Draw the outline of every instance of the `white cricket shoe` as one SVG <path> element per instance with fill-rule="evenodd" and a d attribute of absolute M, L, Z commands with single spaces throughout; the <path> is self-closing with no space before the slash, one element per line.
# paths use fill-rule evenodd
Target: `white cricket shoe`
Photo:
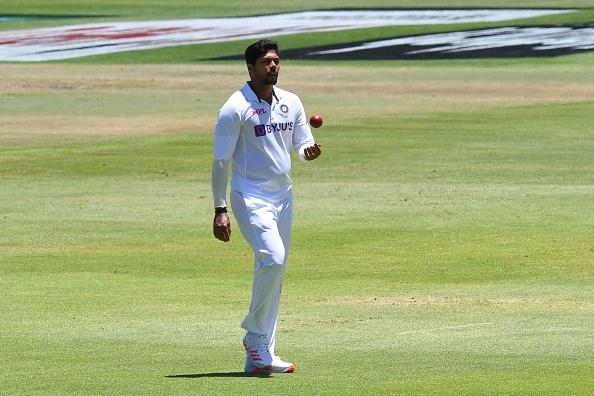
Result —
<path fill-rule="evenodd" d="M 295 365 L 291 363 L 282 361 L 282 359 L 278 356 L 273 356 L 272 365 L 272 369 L 265 369 L 259 368 L 252 364 L 249 358 L 250 357 L 246 358 L 246 362 L 244 370 L 247 373 L 257 374 L 278 373 L 292 373 L 295 369 Z"/>
<path fill-rule="evenodd" d="M 269 370 L 273 369 L 273 358 L 271 355 L 267 344 L 261 344 L 255 345 L 248 347 L 244 345 L 246 352 L 247 360 L 251 365 L 258 369 L 265 370 Z"/>

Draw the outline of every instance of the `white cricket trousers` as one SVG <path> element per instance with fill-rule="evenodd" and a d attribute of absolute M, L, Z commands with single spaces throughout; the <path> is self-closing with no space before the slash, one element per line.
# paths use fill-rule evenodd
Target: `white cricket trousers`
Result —
<path fill-rule="evenodd" d="M 230 201 L 234 216 L 242 234 L 253 250 L 255 258 L 251 301 L 249 311 L 240 326 L 249 332 L 246 341 L 250 344 L 250 334 L 266 336 L 271 354 L 274 356 L 275 334 L 279 307 L 290 243 L 292 227 L 293 200 L 292 193 L 286 198 L 278 202 L 271 202 L 231 190 L 230 195 Z"/>

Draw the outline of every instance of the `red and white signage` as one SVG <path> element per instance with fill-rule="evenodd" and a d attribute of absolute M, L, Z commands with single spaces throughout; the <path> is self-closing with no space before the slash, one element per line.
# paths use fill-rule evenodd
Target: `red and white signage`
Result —
<path fill-rule="evenodd" d="M 19 61 L 26 62 L 56 60 L 136 50 L 141 50 L 184 45 L 251 39 L 309 32 L 321 32 L 385 26 L 470 23 L 475 22 L 495 22 L 546 16 L 576 11 L 567 9 L 480 9 L 478 10 L 369 10 L 313 11 L 250 17 L 199 19 L 141 22 L 114 22 L 64 26 L 60 27 L 10 31 L 0 31 L 0 61 Z"/>

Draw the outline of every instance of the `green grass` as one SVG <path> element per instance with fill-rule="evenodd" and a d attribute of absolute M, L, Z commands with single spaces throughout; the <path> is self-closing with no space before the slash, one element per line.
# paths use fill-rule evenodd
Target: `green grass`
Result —
<path fill-rule="evenodd" d="M 593 240 L 594 150 L 594 75 L 591 54 L 559 58 L 438 62 L 286 62 L 279 85 L 300 94 L 308 113 L 322 113 L 325 125 L 314 133 L 325 152 L 314 164 L 295 162 L 293 173 L 296 206 L 293 241 L 280 316 L 277 352 L 298 366 L 295 374 L 264 377 L 244 377 L 241 323 L 250 297 L 252 257 L 236 226 L 230 244 L 222 244 L 211 236 L 212 207 L 210 172 L 214 120 L 219 106 L 246 78 L 244 64 L 228 63 L 121 65 L 139 61 L 140 53 L 120 54 L 111 66 L 103 59 L 86 59 L 77 64 L 1 64 L 0 98 L 0 395 L 237 395 L 259 393 L 301 395 L 591 395 L 594 384 L 594 244 Z M 104 9 L 99 2 L 85 2 L 76 12 L 131 7 L 132 2 L 116 2 Z M 65 12 L 67 2 L 59 2 L 55 12 Z M 291 45 L 298 45 L 301 37 L 287 37 Z M 212 14 L 224 14 L 224 6 L 211 9 Z M 26 7 L 11 3 L 10 13 Z M 214 47 L 196 47 L 205 54 Z"/>
<path fill-rule="evenodd" d="M 211 134 L 201 132 L 148 137 L 121 137 L 84 143 L 31 145 L 2 150 L 1 164 L 2 334 L 3 393 L 8 394 L 183 394 L 200 390 L 212 394 L 242 394 L 254 386 L 289 394 L 433 394 L 440 395 L 587 394 L 592 384 L 588 373 L 592 368 L 592 274 L 594 251 L 590 232 L 594 219 L 589 208 L 592 195 L 592 101 L 434 113 L 427 111 L 391 116 L 329 119 L 317 133 L 326 151 L 317 164 L 296 164 L 294 173 L 297 205 L 294 242 L 279 330 L 279 351 L 299 366 L 295 375 L 253 379 L 241 376 L 240 323 L 249 295 L 251 255 L 237 231 L 233 242 L 223 246 L 210 236 L 211 207 L 209 176 Z M 439 79 L 440 69 L 426 68 L 425 78 Z M 358 104 L 372 110 L 373 96 Z M 73 107 L 62 109 L 67 120 Z"/>

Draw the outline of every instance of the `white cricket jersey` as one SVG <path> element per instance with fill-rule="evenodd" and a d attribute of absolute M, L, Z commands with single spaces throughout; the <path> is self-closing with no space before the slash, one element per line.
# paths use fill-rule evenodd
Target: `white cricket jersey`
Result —
<path fill-rule="evenodd" d="M 298 151 L 304 145 L 310 145 L 315 142 L 307 121 L 303 106 L 298 96 L 290 92 L 275 87 L 271 106 L 265 100 L 260 100 L 247 82 L 244 87 L 232 95 L 219 111 L 214 137 L 214 160 L 232 160 L 232 173 L 231 188 L 242 193 L 274 201 L 282 200 L 290 191 L 292 184 L 290 177 L 291 163 L 291 147 Z"/>

